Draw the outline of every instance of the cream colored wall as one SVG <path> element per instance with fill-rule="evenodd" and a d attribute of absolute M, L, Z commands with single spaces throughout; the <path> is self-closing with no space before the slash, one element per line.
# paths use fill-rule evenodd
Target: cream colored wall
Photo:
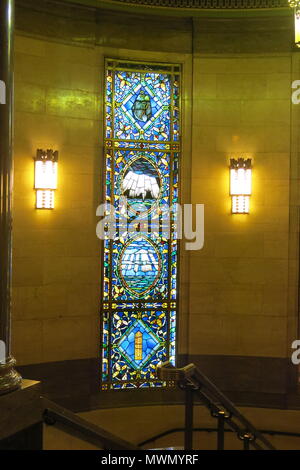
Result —
<path fill-rule="evenodd" d="M 181 252 L 181 302 L 179 320 L 179 353 L 282 357 L 290 353 L 290 341 L 297 338 L 297 292 L 298 260 L 297 191 L 290 191 L 298 182 L 298 144 L 296 131 L 297 111 L 290 106 L 291 77 L 298 78 L 299 62 L 290 53 L 224 54 L 159 52 L 95 46 L 87 47 L 30 38 L 19 34 L 16 39 L 15 166 L 13 271 L 13 352 L 19 364 L 27 364 L 85 358 L 98 356 L 101 258 L 100 243 L 96 237 L 96 208 L 101 200 L 103 165 L 102 126 L 103 61 L 105 56 L 154 61 L 165 61 L 183 64 L 183 161 L 182 186 L 183 202 L 205 203 L 205 247 L 199 252 Z M 51 148 L 59 150 L 59 186 L 54 212 L 34 210 L 33 171 L 33 158 L 37 148 Z M 250 215 L 230 215 L 228 158 L 240 156 L 253 158 L 253 191 Z"/>
<path fill-rule="evenodd" d="M 103 155 L 103 125 L 102 107 L 104 57 L 115 57 L 154 61 L 171 61 L 184 64 L 183 86 L 186 91 L 183 97 L 184 118 L 183 127 L 186 137 L 183 148 L 187 157 L 182 167 L 185 182 L 181 188 L 187 203 L 189 199 L 190 185 L 188 181 L 190 159 L 191 59 L 188 55 L 96 47 L 86 48 L 17 36 L 15 50 L 15 180 L 14 203 L 13 284 L 13 322 L 12 326 L 13 352 L 19 365 L 95 357 L 99 356 L 101 251 L 101 243 L 96 236 L 96 209 L 102 199 Z M 51 148 L 59 150 L 59 178 L 55 211 L 35 211 L 35 194 L 33 190 L 33 158 L 37 148 Z M 180 328 L 180 352 L 187 352 L 188 299 L 187 294 L 187 264 L 182 253 L 182 267 L 181 276 L 185 281 L 182 290 Z"/>
<path fill-rule="evenodd" d="M 120 408 L 101 410 L 96 410 L 80 414 L 81 417 L 121 438 L 133 443 L 138 444 L 161 433 L 174 429 L 183 428 L 184 424 L 184 407 L 176 405 L 172 406 L 157 406 Z M 254 423 L 257 429 L 299 433 L 300 417 L 300 412 L 293 410 L 278 410 L 263 408 L 251 408 L 243 407 L 239 409 L 247 419 Z M 96 448 L 78 438 L 74 437 L 51 426 L 44 426 L 44 450 L 92 450 Z M 182 432 L 177 432 L 158 439 L 143 447 L 145 449 L 158 449 L 172 446 L 177 447 L 183 446 L 184 437 Z M 277 450 L 300 450 L 300 438 L 291 436 L 274 436 L 264 435 L 274 445 Z M 194 432 L 194 449 L 201 450 L 216 450 L 217 433 Z M 194 428 L 216 428 L 216 420 L 211 417 L 209 412 L 202 405 L 194 408 Z M 233 433 L 225 433 L 225 450 L 241 450 L 243 446 L 242 442 Z"/>
<path fill-rule="evenodd" d="M 53 426 L 44 425 L 43 434 L 43 450 L 103 450 L 88 443 L 61 430 Z"/>
<path fill-rule="evenodd" d="M 94 49 L 75 47 L 17 36 L 15 50 L 15 154 L 13 272 L 13 351 L 20 364 L 26 364 L 96 356 L 98 350 L 100 273 L 99 242 L 96 237 L 96 207 L 100 201 L 101 119 L 101 62 Z M 37 148 L 51 148 L 59 150 L 59 188 L 56 195 L 56 206 L 54 211 L 35 211 L 35 194 L 33 190 L 33 158 Z"/>
<path fill-rule="evenodd" d="M 285 357 L 287 350 L 287 297 L 289 277 L 289 211 L 291 80 L 291 56 L 287 54 L 247 54 L 204 56 L 196 54 L 194 61 L 194 91 L 192 177 L 192 203 L 205 203 L 205 246 L 203 250 L 191 254 L 190 284 L 190 353 L 195 354 L 216 354 Z M 251 198 L 251 210 L 249 215 L 231 215 L 230 211 L 228 159 L 241 156 L 253 158 L 253 194 Z"/>
<path fill-rule="evenodd" d="M 92 411 L 80 414 L 80 416 L 116 435 L 133 443 L 138 444 L 161 433 L 172 429 L 184 427 L 184 406 L 164 406 L 156 406 L 120 408 Z M 262 408 L 253 408 L 241 407 L 239 409 L 245 417 L 253 423 L 258 430 L 272 430 L 299 433 L 300 412 L 293 410 L 278 410 Z M 209 411 L 202 406 L 195 406 L 194 411 L 194 428 L 216 428 L 216 420 L 211 417 Z M 194 432 L 194 449 L 215 450 L 217 438 L 216 433 L 209 434 Z M 290 449 L 295 450 L 300 449 L 300 438 L 279 436 L 273 437 L 266 435 L 267 439 L 279 450 Z M 183 433 L 175 433 L 150 443 L 147 448 L 163 448 L 169 446 L 183 446 Z M 235 449 L 242 449 L 242 443 L 234 435 L 225 433 L 225 446 L 226 450 Z M 53 432 L 52 446 L 55 442 Z"/>

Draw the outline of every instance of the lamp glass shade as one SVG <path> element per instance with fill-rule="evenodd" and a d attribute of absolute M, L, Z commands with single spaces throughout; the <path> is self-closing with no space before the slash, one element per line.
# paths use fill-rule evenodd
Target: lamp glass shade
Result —
<path fill-rule="evenodd" d="M 241 195 L 239 196 L 232 196 L 232 213 L 241 214 L 248 214 L 250 211 L 250 197 Z"/>
<path fill-rule="evenodd" d="M 300 7 L 296 7 L 295 10 L 295 17 L 294 15 L 295 21 L 295 43 L 297 47 L 300 47 Z"/>
<path fill-rule="evenodd" d="M 242 195 L 251 195 L 252 185 L 252 170 L 243 168 L 230 168 L 230 193 L 232 196 L 237 195 L 235 196 Z"/>
<path fill-rule="evenodd" d="M 36 193 L 36 208 L 39 209 L 54 209 L 55 198 L 55 194 L 54 190 L 50 190 L 49 189 L 45 190 L 37 190 Z"/>
<path fill-rule="evenodd" d="M 57 162 L 49 160 L 35 160 L 35 189 L 53 189 L 51 190 L 57 189 Z"/>

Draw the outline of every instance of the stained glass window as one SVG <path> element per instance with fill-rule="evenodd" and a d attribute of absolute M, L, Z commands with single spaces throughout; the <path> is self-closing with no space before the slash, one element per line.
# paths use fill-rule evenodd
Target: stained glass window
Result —
<path fill-rule="evenodd" d="M 177 281 L 178 243 L 174 221 L 176 214 L 169 209 L 178 203 L 178 188 L 180 144 L 180 66 L 167 64 L 150 64 L 113 60 L 106 60 L 105 138 L 106 178 L 105 190 L 107 207 L 106 214 L 114 215 L 116 226 L 115 236 L 104 236 L 104 255 L 102 329 L 102 389 L 123 389 L 168 386 L 156 378 L 156 367 L 160 362 L 169 360 L 175 365 L 176 357 L 176 324 L 178 293 Z"/>

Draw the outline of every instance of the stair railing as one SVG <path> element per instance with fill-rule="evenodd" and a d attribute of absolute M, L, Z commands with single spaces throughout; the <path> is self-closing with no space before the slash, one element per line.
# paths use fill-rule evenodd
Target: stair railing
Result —
<path fill-rule="evenodd" d="M 185 391 L 185 429 L 184 433 L 185 439 L 184 446 L 185 450 L 193 450 L 193 424 L 194 398 L 196 394 L 200 400 L 210 412 L 212 417 L 217 420 L 217 450 L 224 450 L 224 444 L 225 426 L 229 427 L 243 443 L 244 450 L 250 450 L 251 447 L 257 450 L 275 450 L 275 448 L 252 424 L 218 388 L 218 387 L 209 380 L 194 364 L 190 364 L 182 368 L 175 368 L 170 362 L 165 362 L 158 366 L 157 370 L 157 374 L 160 380 L 165 381 L 175 381 L 181 389 Z"/>
<path fill-rule="evenodd" d="M 140 450 L 137 446 L 116 436 L 96 425 L 78 416 L 74 413 L 66 409 L 47 399 L 42 398 L 43 414 L 43 422 L 49 426 L 54 426 L 61 430 L 95 446 L 102 450 L 130 450 L 135 451 Z"/>

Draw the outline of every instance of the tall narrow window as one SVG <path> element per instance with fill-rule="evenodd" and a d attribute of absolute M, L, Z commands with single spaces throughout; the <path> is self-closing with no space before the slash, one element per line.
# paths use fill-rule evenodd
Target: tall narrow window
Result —
<path fill-rule="evenodd" d="M 160 362 L 169 360 L 175 365 L 176 355 L 176 322 L 178 295 L 177 283 L 178 265 L 178 244 L 176 232 L 176 214 L 172 209 L 178 202 L 178 190 L 180 142 L 180 65 L 154 64 L 113 60 L 106 60 L 105 136 L 106 176 L 106 214 L 115 217 L 115 235 L 107 234 L 104 241 L 104 260 L 102 326 L 102 388 L 106 390 L 164 386 L 168 385 L 158 381 L 155 368 Z"/>

